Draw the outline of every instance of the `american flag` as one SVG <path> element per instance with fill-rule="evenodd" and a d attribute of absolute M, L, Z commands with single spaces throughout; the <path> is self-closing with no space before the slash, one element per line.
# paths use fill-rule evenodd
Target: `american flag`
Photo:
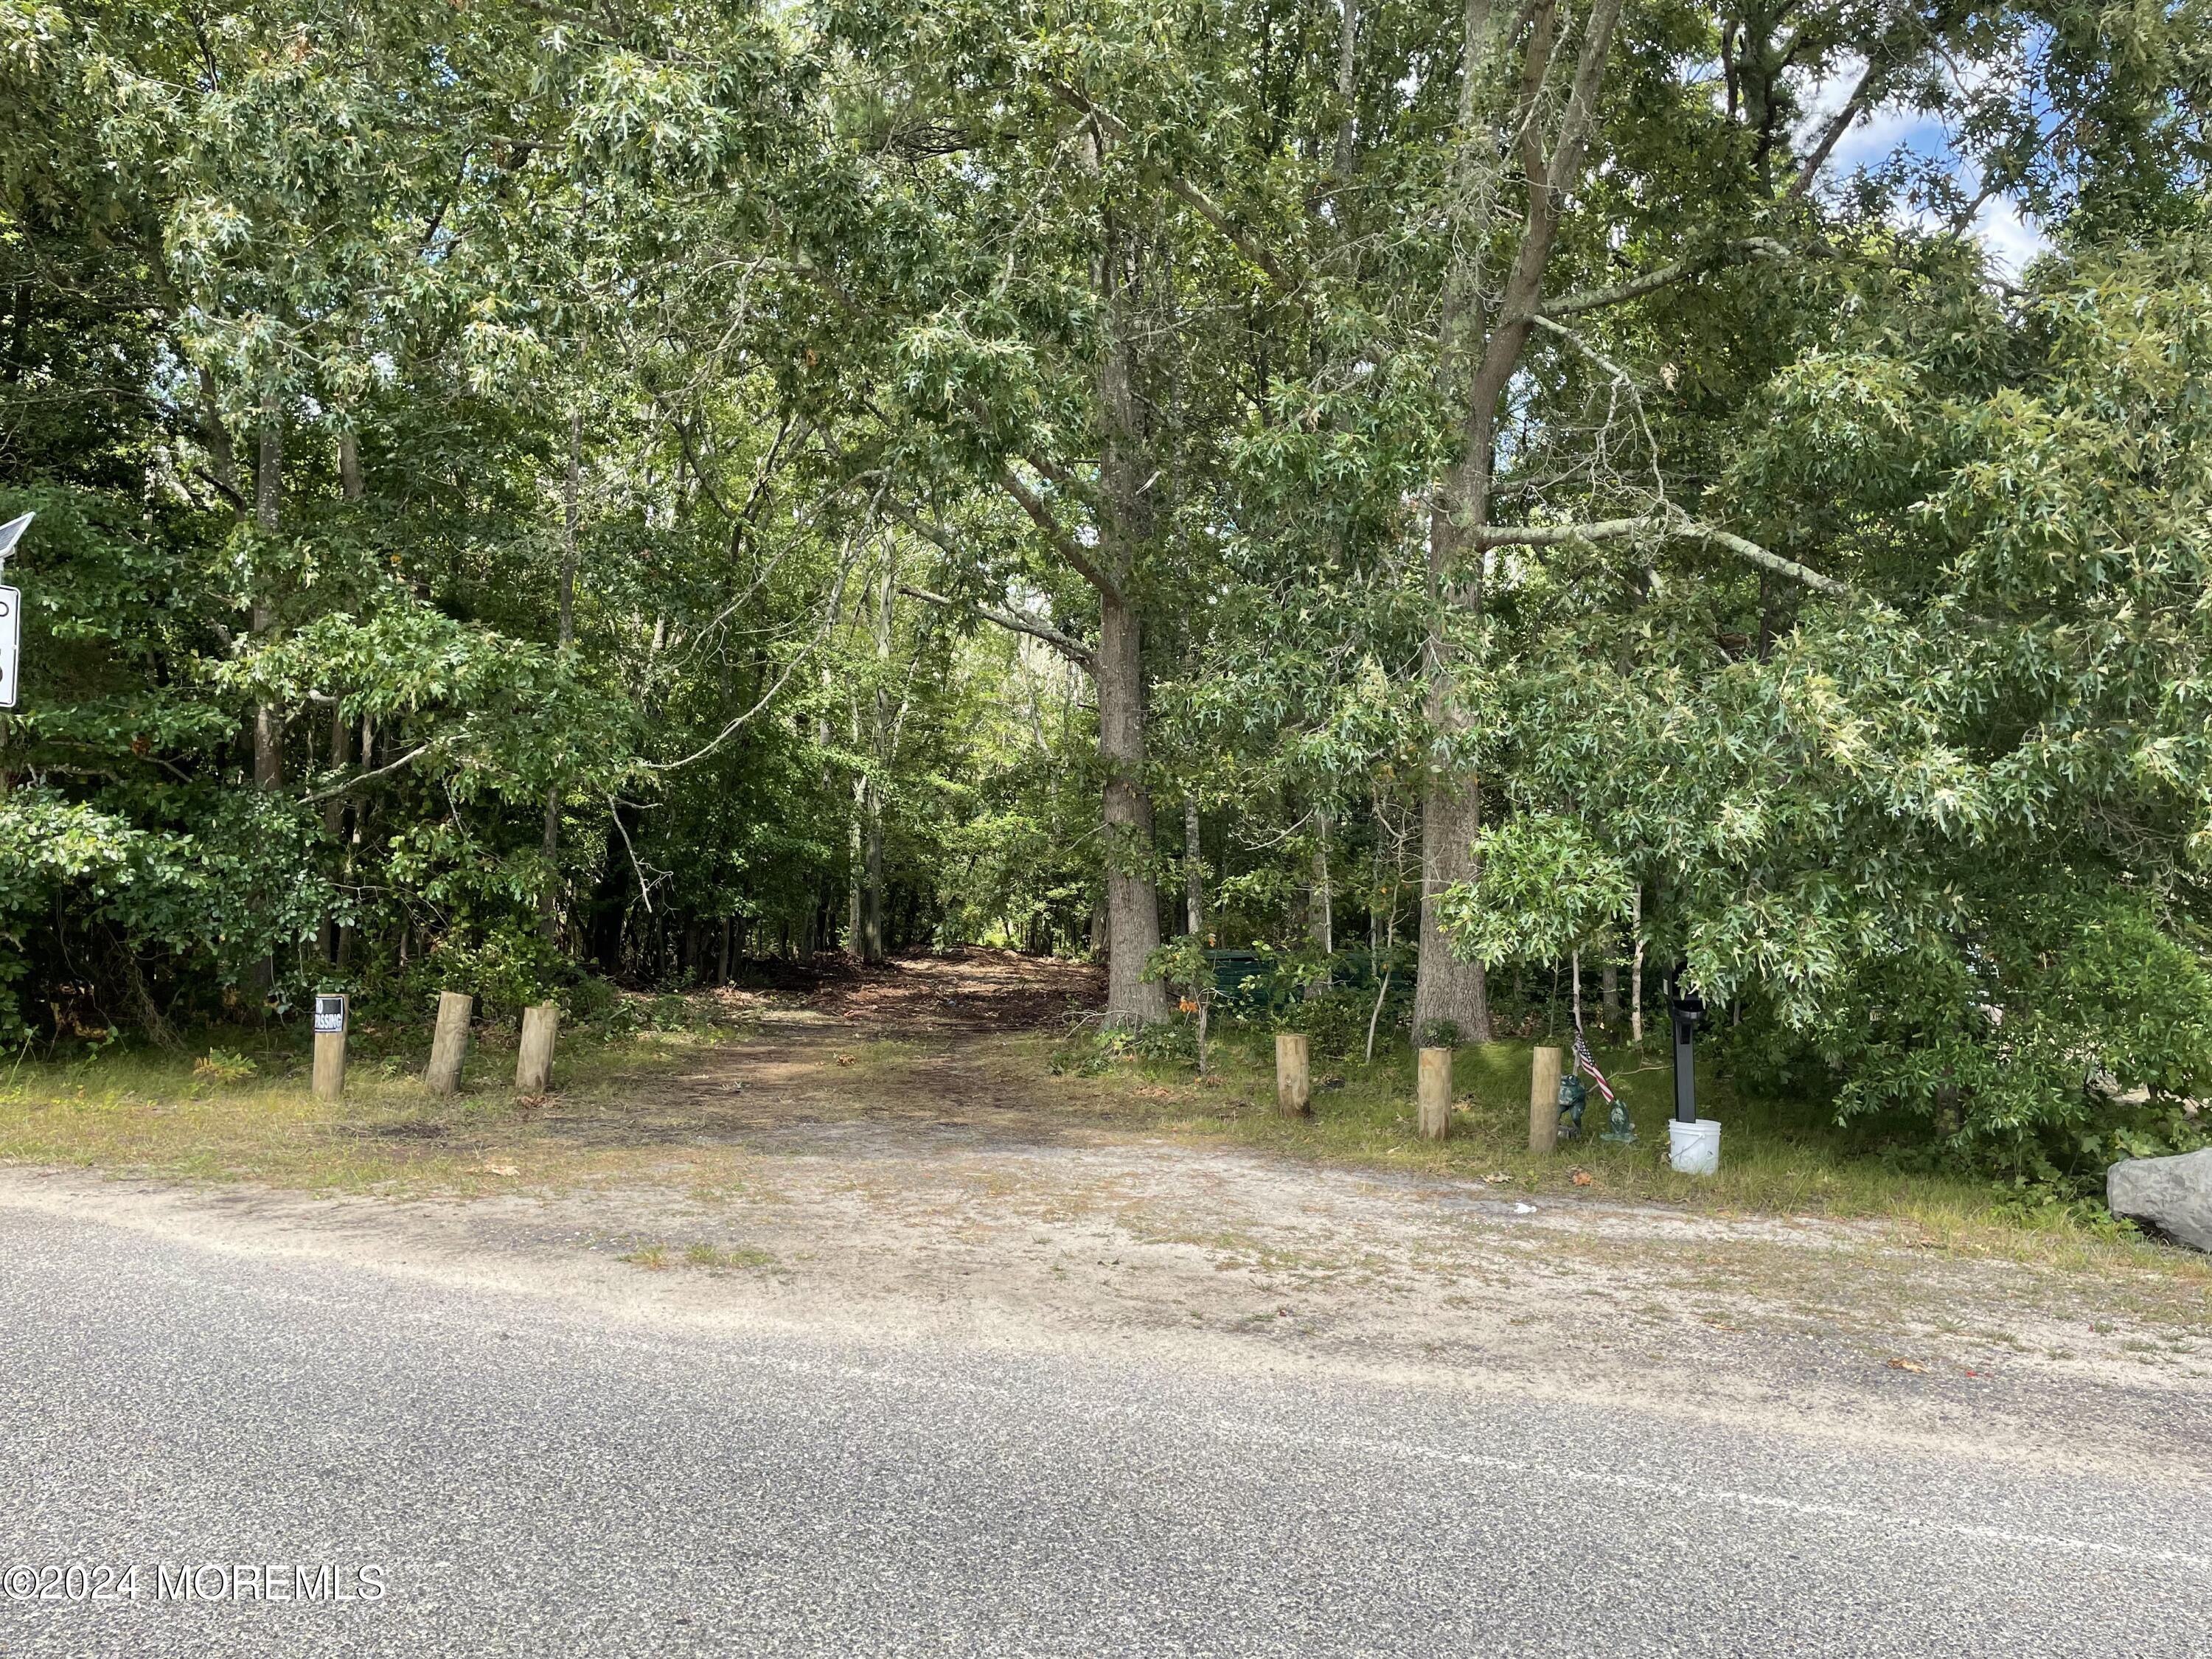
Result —
<path fill-rule="evenodd" d="M 1594 1060 L 1583 1033 L 1577 1029 L 1573 1042 L 1574 1068 L 1589 1075 L 1595 1087 L 1609 1104 L 1615 1101 L 1614 1093 Z"/>

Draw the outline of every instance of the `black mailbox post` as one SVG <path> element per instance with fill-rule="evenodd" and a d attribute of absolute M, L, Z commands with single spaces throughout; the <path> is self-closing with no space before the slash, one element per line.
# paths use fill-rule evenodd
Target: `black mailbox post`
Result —
<path fill-rule="evenodd" d="M 1705 1004 L 1694 991 L 1684 988 L 1681 976 L 1687 963 L 1680 964 L 1668 979 L 1668 1004 L 1673 1029 L 1674 1054 L 1674 1117 L 1684 1124 L 1697 1122 L 1693 1060 L 1693 1038 L 1698 1024 L 1705 1011 Z"/>

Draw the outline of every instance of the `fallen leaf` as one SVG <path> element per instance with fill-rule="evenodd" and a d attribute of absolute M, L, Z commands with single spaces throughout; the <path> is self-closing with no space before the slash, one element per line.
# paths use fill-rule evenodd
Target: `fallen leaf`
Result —
<path fill-rule="evenodd" d="M 1888 1368 L 1915 1373 L 1924 1373 L 1929 1368 L 1911 1359 L 1901 1358 L 1891 1358 L 1887 1362 Z"/>

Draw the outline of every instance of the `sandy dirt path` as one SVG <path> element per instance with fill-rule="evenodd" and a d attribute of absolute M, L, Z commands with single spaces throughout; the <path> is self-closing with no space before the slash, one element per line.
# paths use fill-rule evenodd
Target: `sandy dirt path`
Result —
<path fill-rule="evenodd" d="M 919 968 L 888 989 L 881 982 L 766 1010 L 756 1039 L 701 1054 L 650 1100 L 548 1118 L 582 1144 L 603 1133 L 667 1145 L 683 1185 L 643 1182 L 456 1200 L 311 1198 L 245 1188 L 188 1189 L 73 1172 L 0 1170 L 0 1205 L 71 1213 L 253 1256 L 341 1258 L 367 1271 L 484 1285 L 602 1309 L 611 1316 L 725 1328 L 800 1327 L 1037 1350 L 1139 1350 L 1190 1366 L 1363 1374 L 1532 1397 L 1676 1401 L 1685 1413 L 1788 1422 L 1798 1430 L 1971 1449 L 1985 1456 L 2212 1471 L 2212 1316 L 2051 1269 L 1933 1253 L 1884 1225 L 1789 1219 L 1719 1219 L 1650 1206 L 1506 1195 L 1480 1183 L 1338 1170 L 1028 1112 L 1005 1082 L 987 1039 L 1013 1026 L 1060 1017 L 1085 982 L 1002 984 L 991 963 Z M 854 1090 L 870 1042 L 895 1036 L 906 1045 L 895 1073 Z"/>

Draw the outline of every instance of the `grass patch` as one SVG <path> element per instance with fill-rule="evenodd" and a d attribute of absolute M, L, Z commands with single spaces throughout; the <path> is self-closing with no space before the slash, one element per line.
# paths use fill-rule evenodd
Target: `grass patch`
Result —
<path fill-rule="evenodd" d="M 647 1271 L 660 1272 L 677 1267 L 720 1272 L 763 1268 L 774 1266 L 777 1258 L 769 1251 L 750 1247 L 724 1248 L 704 1241 L 693 1243 L 678 1253 L 669 1243 L 655 1241 L 637 1246 L 617 1256 L 617 1261 Z"/>
<path fill-rule="evenodd" d="M 1188 1064 L 1127 1059 L 1097 1077 L 1047 1077 L 1052 1046 L 1042 1039 L 1018 1039 L 1024 1065 L 1040 1088 L 1062 1093 L 1109 1091 L 1121 1115 L 1177 1136 L 1228 1142 L 1321 1163 L 1482 1182 L 1500 1195 L 1540 1194 L 1662 1203 L 1716 1215 L 1877 1220 L 1895 1224 L 1906 1245 L 2065 1268 L 2136 1268 L 2212 1285 L 2212 1260 L 2148 1243 L 2090 1205 L 2031 1202 L 1983 1180 L 1894 1168 L 1843 1130 L 1772 1102 L 1738 1095 L 1726 1079 L 1699 1069 L 1699 1113 L 1724 1123 L 1721 1170 L 1709 1178 L 1678 1174 L 1666 1159 L 1673 1103 L 1671 1061 L 1662 1046 L 1595 1045 L 1596 1060 L 1628 1107 L 1639 1143 L 1627 1147 L 1598 1139 L 1606 1107 L 1593 1090 L 1581 1138 L 1544 1157 L 1527 1148 L 1532 1042 L 1504 1041 L 1456 1051 L 1450 1134 L 1440 1143 L 1417 1135 L 1413 1054 L 1406 1048 L 1379 1054 L 1372 1063 L 1315 1056 L 1311 1116 L 1287 1119 L 1275 1112 L 1272 1036 L 1232 1029 L 1212 1044 L 1211 1075 L 1200 1080 Z"/>
<path fill-rule="evenodd" d="M 555 1115 L 649 1091 L 696 1059 L 700 1045 L 730 1041 L 745 1029 L 701 998 L 693 1025 L 642 1043 L 629 1029 L 579 1025 L 562 1030 L 552 1097 L 522 1096 L 512 1087 L 516 1034 L 493 1025 L 474 1034 L 459 1095 L 436 1097 L 422 1083 L 429 1029 L 357 1028 L 349 1038 L 345 1096 L 335 1103 L 311 1094 L 311 1039 L 304 1029 L 282 1027 L 197 1033 L 174 1051 L 113 1044 L 94 1052 L 48 1060 L 27 1054 L 0 1074 L 0 1162 L 88 1167 L 183 1180 L 251 1180 L 315 1191 L 482 1192 L 524 1184 L 556 1184 L 590 1173 L 593 1162 L 552 1124 Z"/>

